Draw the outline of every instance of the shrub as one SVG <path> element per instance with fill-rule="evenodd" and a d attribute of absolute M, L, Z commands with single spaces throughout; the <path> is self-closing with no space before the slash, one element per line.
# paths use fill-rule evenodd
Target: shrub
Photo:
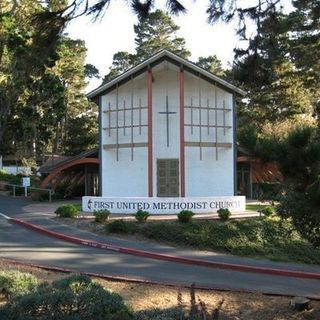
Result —
<path fill-rule="evenodd" d="M 75 206 L 70 204 L 71 205 L 64 205 L 57 208 L 55 212 L 56 214 L 57 215 L 63 218 L 72 218 L 76 217 L 79 213 L 79 211 Z"/>
<path fill-rule="evenodd" d="M 121 220 L 115 220 L 107 224 L 107 231 L 111 232 L 112 233 L 129 233 L 130 231 L 130 229 L 128 225 L 125 221 Z"/>
<path fill-rule="evenodd" d="M 135 219 L 139 222 L 141 223 L 142 222 L 146 221 L 149 216 L 150 216 L 149 212 L 145 211 L 144 211 L 140 209 L 140 210 L 137 211 L 135 215 Z"/>
<path fill-rule="evenodd" d="M 94 211 L 95 220 L 96 222 L 105 223 L 108 219 L 110 215 L 111 214 L 109 210 L 105 209 L 101 209 L 101 210 Z"/>
<path fill-rule="evenodd" d="M 92 281 L 89 277 L 77 275 L 74 275 L 64 279 L 53 282 L 51 285 L 47 284 L 39 286 L 35 292 L 22 296 L 16 298 L 0 308 L 0 320 L 19 320 L 44 319 L 51 320 L 55 319 L 64 320 L 72 320 L 77 319 L 88 320 L 93 319 L 97 320 L 110 319 L 121 319 L 126 320 L 133 319 L 132 313 L 129 308 L 125 305 L 121 296 L 106 290 L 100 285 Z"/>
<path fill-rule="evenodd" d="M 2 170 L 0 170 L 0 181 L 3 181 L 12 184 L 21 185 L 21 179 L 24 175 L 19 174 L 17 175 L 9 174 Z"/>
<path fill-rule="evenodd" d="M 320 225 L 319 213 L 320 207 L 320 191 L 319 184 L 313 184 L 309 188 L 308 192 L 300 192 L 292 190 L 287 191 L 287 192 L 282 198 L 279 205 L 277 207 L 277 214 L 283 219 L 292 218 L 292 223 L 301 236 L 303 238 L 308 241 L 316 248 L 320 248 L 320 231 L 319 233 Z M 316 188 L 316 191 L 311 189 Z"/>
<path fill-rule="evenodd" d="M 266 207 L 260 210 L 260 211 L 264 216 L 268 217 L 275 213 L 275 209 L 272 207 Z"/>
<path fill-rule="evenodd" d="M 4 272 L 0 272 L 0 293 L 4 294 L 8 298 L 14 296 L 23 294 L 28 293 L 33 291 L 37 285 L 37 278 L 29 273 L 22 273 L 18 271 L 8 271 Z"/>
<path fill-rule="evenodd" d="M 186 223 L 191 222 L 192 218 L 194 215 L 194 213 L 192 211 L 188 210 L 183 210 L 179 213 L 178 213 L 177 217 L 178 217 L 179 222 Z"/>
<path fill-rule="evenodd" d="M 222 221 L 226 221 L 229 220 L 231 213 L 229 209 L 227 208 L 220 208 L 217 212 L 219 217 Z"/>
<path fill-rule="evenodd" d="M 32 200 L 41 202 L 44 201 L 48 201 L 49 199 L 49 193 L 47 192 L 36 191 L 32 191 L 30 194 L 30 196 Z"/>
<path fill-rule="evenodd" d="M 187 319 L 182 315 L 184 315 L 179 307 L 172 307 L 168 309 L 153 308 L 155 309 L 141 310 L 135 312 L 135 319 L 138 320 L 151 320 L 149 319 L 158 320 L 170 320 L 183 319 Z"/>
<path fill-rule="evenodd" d="M 285 261 L 293 261 L 320 264 L 320 250 L 313 248 L 311 244 L 303 240 L 293 226 L 291 221 L 286 220 L 282 220 L 277 217 L 273 219 L 258 218 L 238 219 L 231 220 L 227 223 L 222 223 L 216 220 L 195 220 L 190 223 L 182 223 L 170 221 L 151 221 L 147 223 L 140 223 L 129 221 L 124 222 L 125 226 L 125 232 L 128 234 L 137 234 L 161 243 L 170 243 L 177 246 L 183 246 L 206 250 L 221 251 L 237 255 L 257 256 Z"/>
<path fill-rule="evenodd" d="M 82 211 L 82 204 L 76 204 L 78 203 L 72 205 L 77 208 L 78 211 Z"/>

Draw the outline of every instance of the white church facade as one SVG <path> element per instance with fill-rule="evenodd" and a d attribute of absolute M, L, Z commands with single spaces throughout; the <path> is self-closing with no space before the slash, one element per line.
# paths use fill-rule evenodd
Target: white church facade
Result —
<path fill-rule="evenodd" d="M 227 201 L 238 201 L 241 197 L 235 197 L 236 187 L 236 96 L 243 96 L 244 92 L 240 89 L 186 60 L 166 50 L 163 50 L 109 82 L 90 93 L 89 97 L 99 103 L 100 141 L 100 166 L 101 200 L 122 199 L 152 199 L 162 202 L 166 199 L 183 201 L 187 199 L 194 202 L 205 198 L 230 199 Z M 89 203 L 87 210 L 99 209 L 102 205 Z M 88 201 L 95 200 L 84 199 L 85 206 Z M 140 207 L 146 209 L 146 205 Z"/>

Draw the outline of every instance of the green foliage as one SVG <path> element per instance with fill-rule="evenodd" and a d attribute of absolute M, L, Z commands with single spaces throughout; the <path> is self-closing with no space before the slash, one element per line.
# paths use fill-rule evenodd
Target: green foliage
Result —
<path fill-rule="evenodd" d="M 58 207 L 55 211 L 56 215 L 62 218 L 75 218 L 79 213 L 79 212 L 78 208 L 71 204 L 67 205 L 65 205 Z"/>
<path fill-rule="evenodd" d="M 97 115 L 92 111 L 84 113 L 81 116 L 70 119 L 67 128 L 66 127 L 67 133 L 66 131 L 67 136 L 65 140 L 65 153 L 69 155 L 76 155 L 87 150 L 97 147 L 98 139 L 98 126 Z"/>
<path fill-rule="evenodd" d="M 279 141 L 275 141 L 277 153 L 277 161 L 280 167 L 281 172 L 288 183 L 292 182 L 296 186 L 297 190 L 304 190 L 309 185 L 314 182 L 319 172 L 320 154 L 319 136 L 317 134 L 316 128 L 309 126 L 301 126 L 290 132 L 287 137 L 284 138 Z"/>
<path fill-rule="evenodd" d="M 250 204 L 246 204 L 246 210 L 255 211 L 257 211 L 262 209 L 268 206 L 264 204 L 252 204 L 248 203 Z"/>
<path fill-rule="evenodd" d="M 221 77 L 225 76 L 225 72 L 222 67 L 222 63 L 221 62 L 216 55 L 211 55 L 207 57 L 199 57 L 197 62 L 196 63 L 197 65 L 210 72 L 216 75 Z"/>
<path fill-rule="evenodd" d="M 229 209 L 227 208 L 220 208 L 217 212 L 219 217 L 222 221 L 226 221 L 229 220 L 229 219 L 231 215 L 231 213 Z"/>
<path fill-rule="evenodd" d="M 140 222 L 145 222 L 150 215 L 149 212 L 141 210 L 140 208 L 136 213 L 135 215 L 135 219 L 139 222 L 142 223 Z"/>
<path fill-rule="evenodd" d="M 303 237 L 309 241 L 315 246 L 320 246 L 320 220 L 319 216 L 320 204 L 319 178 L 320 170 L 320 148 L 319 137 L 316 128 L 308 126 L 302 126 L 296 128 L 285 137 L 281 139 L 274 139 L 273 143 L 274 145 L 274 157 L 278 164 L 284 179 L 284 191 L 280 201 L 280 205 L 277 211 L 281 217 L 286 219 L 291 218 L 294 225 Z"/>
<path fill-rule="evenodd" d="M 185 319 L 181 317 L 184 315 L 179 307 L 172 307 L 174 308 L 163 309 L 157 308 L 145 310 L 143 310 L 135 312 L 135 319 L 138 320 L 151 320 L 149 319 L 158 320 L 170 320 Z"/>
<path fill-rule="evenodd" d="M 78 211 L 82 211 L 82 204 L 81 204 L 76 203 L 72 205 L 77 208 Z"/>
<path fill-rule="evenodd" d="M 24 176 L 19 174 L 17 175 L 15 175 L 9 174 L 1 170 L 0 171 L 0 181 L 6 182 L 10 184 L 22 185 L 21 184 L 21 178 Z"/>
<path fill-rule="evenodd" d="M 86 64 L 84 67 L 84 71 L 85 77 L 89 78 L 90 79 L 95 78 L 99 79 L 100 77 L 99 71 L 94 65 L 90 64 Z"/>
<path fill-rule="evenodd" d="M 182 211 L 177 214 L 177 215 L 179 222 L 186 223 L 187 223 L 191 222 L 192 218 L 194 215 L 194 213 L 192 211 L 188 210 L 182 210 Z"/>
<path fill-rule="evenodd" d="M 5 142 L 0 147 L 0 154 L 15 153 L 19 159 L 27 158 L 35 160 L 43 157 L 43 153 L 55 153 L 67 151 L 70 155 L 79 150 L 83 150 L 96 144 L 97 136 L 97 122 L 88 115 L 90 110 L 92 116 L 97 108 L 94 104 L 89 103 L 83 91 L 86 85 L 85 80 L 85 70 L 84 66 L 86 49 L 82 41 L 71 39 L 62 35 L 67 20 L 60 16 L 50 20 L 54 16 L 53 12 L 61 12 L 68 6 L 65 1 L 56 6 L 56 2 L 48 2 L 45 6 L 37 1 L 30 1 L 22 5 L 12 5 L 8 2 L 0 7 L 0 106 L 0 140 Z M 78 131 L 74 130 L 75 127 L 82 129 L 82 142 L 77 137 Z M 92 65 L 90 71 L 94 71 Z M 72 144 L 75 140 L 78 144 Z M 77 121 L 77 117 L 82 119 Z"/>
<path fill-rule="evenodd" d="M 94 211 L 95 220 L 96 222 L 105 223 L 108 219 L 110 215 L 111 214 L 109 210 L 105 209 L 101 209 L 101 210 Z"/>
<path fill-rule="evenodd" d="M 112 233 L 124 233 L 122 234 L 133 233 L 135 230 L 135 224 L 128 222 L 125 221 L 121 219 L 122 220 L 115 220 L 111 222 L 106 225 L 106 231 Z"/>
<path fill-rule="evenodd" d="M 285 219 L 292 219 L 292 223 L 304 239 L 308 240 L 315 247 L 320 248 L 320 222 L 319 211 L 320 205 L 319 201 L 320 197 L 319 181 L 313 185 L 309 186 L 311 187 L 306 188 L 305 192 L 299 192 L 289 188 L 280 200 L 280 203 L 276 210 L 279 215 Z M 316 184 L 318 190 L 312 190 Z"/>
<path fill-rule="evenodd" d="M 116 53 L 113 57 L 113 62 L 109 74 L 106 75 L 103 82 L 107 82 L 131 67 L 143 61 L 159 51 L 163 49 L 167 49 L 187 59 L 191 54 L 185 47 L 185 40 L 176 35 L 180 28 L 176 25 L 171 17 L 161 10 L 156 10 L 140 20 L 138 24 L 134 26 L 136 49 L 136 53 L 132 54 L 122 51 Z"/>
<path fill-rule="evenodd" d="M 185 47 L 185 41 L 183 38 L 177 37 L 176 33 L 179 31 L 179 27 L 174 22 L 170 16 L 161 10 L 156 10 L 151 13 L 144 19 L 140 21 L 141 22 L 133 27 L 136 35 L 135 41 L 137 45 L 137 56 L 141 62 L 153 54 L 162 49 L 167 49 L 181 56 L 187 58 L 191 54 Z"/>
<path fill-rule="evenodd" d="M 111 80 L 120 74 L 129 69 L 135 64 L 136 58 L 137 60 L 136 55 L 123 51 L 119 51 L 113 55 L 113 60 L 112 65 L 108 74 L 104 77 L 103 82 L 104 83 L 105 83 Z"/>
<path fill-rule="evenodd" d="M 260 182 L 262 183 L 254 183 L 252 184 L 253 196 L 254 199 L 265 200 L 278 200 L 281 192 L 283 188 L 282 184 L 280 182 L 276 183 Z"/>
<path fill-rule="evenodd" d="M 245 148 L 251 152 L 254 152 L 255 150 L 258 138 L 258 134 L 256 126 L 250 125 L 245 125 L 239 129 L 239 131 L 237 135 L 237 138 L 240 145 L 241 146 Z"/>
<path fill-rule="evenodd" d="M 289 221 L 276 218 L 266 219 L 262 218 L 239 220 L 231 220 L 225 223 L 213 220 L 205 221 L 194 221 L 190 223 L 166 222 L 159 222 L 151 221 L 145 224 L 135 224 L 131 222 L 123 222 L 126 226 L 126 232 L 131 233 L 140 234 L 148 238 L 161 242 L 168 243 L 179 246 L 193 247 L 199 249 L 225 252 L 237 255 L 259 257 L 282 261 L 292 261 L 316 264 L 320 264 L 320 250 L 313 248 L 311 244 L 304 240 L 296 230 L 293 224 Z"/>
<path fill-rule="evenodd" d="M 45 284 L 38 286 L 37 290 L 33 293 L 26 294 L 15 298 L 0 308 L 0 319 L 13 320 L 45 319 L 52 320 L 56 319 L 63 320 L 70 320 L 79 319 L 88 320 L 92 319 L 101 320 L 107 319 L 114 320 L 126 320 L 133 319 L 132 311 L 124 304 L 123 299 L 119 295 L 106 290 L 97 283 L 92 281 L 89 277 L 77 275 L 73 275 L 65 279 L 55 281 L 51 284 Z"/>
<path fill-rule="evenodd" d="M 260 211 L 264 216 L 268 217 L 272 216 L 275 212 L 275 208 L 273 207 L 267 206 L 269 207 L 265 207 L 260 210 Z"/>
<path fill-rule="evenodd" d="M 31 274 L 27 273 L 22 273 L 18 271 L 7 271 L 5 272 L 0 272 L 0 293 L 4 294 L 7 298 L 11 299 L 16 296 L 26 294 L 34 291 L 38 283 L 36 277 Z"/>
<path fill-rule="evenodd" d="M 319 91 L 319 72 L 320 68 L 319 49 L 319 41 L 314 40 L 318 35 L 319 19 L 314 13 L 318 8 L 314 1 L 292 1 L 293 9 L 290 14 L 284 14 L 280 9 L 273 5 L 278 0 L 273 0 L 263 3 L 256 1 L 257 5 L 250 8 L 239 7 L 236 14 L 232 13 L 232 7 L 221 7 L 223 12 L 219 18 L 218 12 L 214 12 L 218 19 L 229 15 L 231 19 L 235 17 L 241 18 L 243 13 L 240 32 L 243 37 L 246 32 L 245 21 L 251 19 L 256 23 L 257 32 L 248 42 L 248 48 L 236 50 L 236 66 L 234 70 L 234 77 L 238 84 L 242 84 L 248 92 L 248 102 L 240 105 L 240 116 L 244 118 L 242 122 L 245 127 L 249 121 L 261 129 L 268 123 L 276 124 L 290 118 L 300 121 L 302 114 L 303 118 L 311 117 L 313 112 L 313 106 L 318 98 L 315 92 Z"/>

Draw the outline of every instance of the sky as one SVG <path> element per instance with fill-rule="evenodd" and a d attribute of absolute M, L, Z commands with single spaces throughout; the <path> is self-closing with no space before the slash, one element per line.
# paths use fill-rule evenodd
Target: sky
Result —
<path fill-rule="evenodd" d="M 71 38 L 84 40 L 87 48 L 87 56 L 86 63 L 92 64 L 98 68 L 102 77 L 107 73 L 112 62 L 113 55 L 119 51 L 127 51 L 133 53 L 135 48 L 133 26 L 138 23 L 138 19 L 133 13 L 125 0 L 113 0 L 101 21 L 92 22 L 90 17 L 82 17 L 71 22 L 67 28 L 66 32 Z M 226 25 L 222 23 L 211 25 L 207 23 L 206 8 L 208 1 L 200 0 L 197 1 L 191 0 L 182 1 L 186 6 L 189 11 L 185 14 L 173 18 L 175 22 L 180 28 L 178 35 L 184 37 L 186 41 L 186 46 L 192 53 L 190 60 L 195 61 L 201 56 L 208 56 L 214 54 L 221 60 L 224 67 L 233 61 L 233 49 L 242 45 L 241 41 L 235 36 L 236 25 L 232 24 Z M 92 80 L 89 84 L 86 90 L 88 92 L 100 85 L 101 80 Z M 164 1 L 157 2 L 157 8 L 165 9 Z"/>

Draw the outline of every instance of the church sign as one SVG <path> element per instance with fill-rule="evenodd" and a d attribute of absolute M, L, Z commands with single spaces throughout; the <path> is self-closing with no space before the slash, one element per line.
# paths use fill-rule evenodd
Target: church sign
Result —
<path fill-rule="evenodd" d="M 113 213 L 130 214 L 134 214 L 140 209 L 148 212 L 152 214 L 176 214 L 183 210 L 190 210 L 196 213 L 211 213 L 216 212 L 221 208 L 226 208 L 233 212 L 241 212 L 245 211 L 245 196 L 223 197 L 202 197 L 180 198 L 130 198 L 126 197 L 122 198 L 114 197 L 88 197 L 82 197 L 82 207 L 85 212 L 94 212 L 100 210 L 106 209 Z"/>

